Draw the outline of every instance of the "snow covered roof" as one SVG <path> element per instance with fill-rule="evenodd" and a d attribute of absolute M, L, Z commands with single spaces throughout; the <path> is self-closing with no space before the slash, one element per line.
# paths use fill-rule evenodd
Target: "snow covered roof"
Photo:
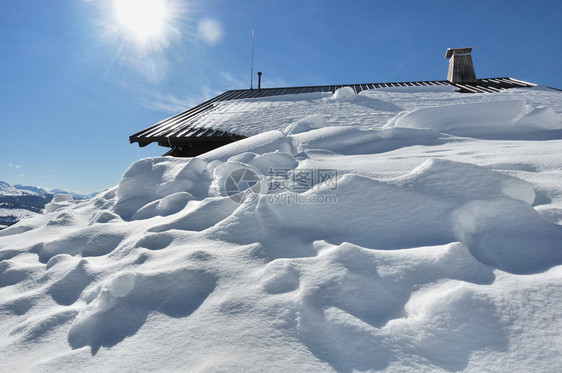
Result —
<path fill-rule="evenodd" d="M 241 129 L 224 122 L 219 123 L 218 116 L 218 103 L 237 100 L 252 99 L 259 99 L 277 96 L 318 93 L 333 94 L 340 88 L 349 87 L 357 94 L 365 91 L 389 88 L 445 86 L 455 88 L 458 93 L 495 93 L 511 88 L 531 87 L 535 84 L 511 78 L 489 78 L 470 83 L 452 83 L 446 80 L 438 81 L 427 81 L 353 84 L 273 88 L 230 90 L 183 112 L 161 121 L 148 128 L 130 136 L 130 143 L 137 143 L 142 147 L 154 142 L 161 146 L 172 148 L 168 155 L 195 156 L 224 145 L 241 139 L 253 133 L 236 132 Z M 266 123 L 262 123 L 261 133 L 271 129 Z M 233 112 L 234 107 L 230 105 L 229 110 Z"/>

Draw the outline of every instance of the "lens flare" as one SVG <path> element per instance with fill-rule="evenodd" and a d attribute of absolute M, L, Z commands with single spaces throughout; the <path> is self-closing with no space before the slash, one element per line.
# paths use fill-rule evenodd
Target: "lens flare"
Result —
<path fill-rule="evenodd" d="M 167 15 L 167 5 L 165 0 L 115 0 L 114 4 L 118 21 L 122 25 L 134 36 L 142 40 L 147 40 L 158 36 L 163 32 L 163 28 Z"/>

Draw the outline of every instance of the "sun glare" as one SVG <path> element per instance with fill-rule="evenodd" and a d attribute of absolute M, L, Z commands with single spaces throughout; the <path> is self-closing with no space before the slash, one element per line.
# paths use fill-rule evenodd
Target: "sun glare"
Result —
<path fill-rule="evenodd" d="M 115 0 L 115 7 L 117 18 L 120 24 L 126 27 L 128 31 L 141 40 L 145 41 L 154 37 L 158 37 L 162 33 L 167 14 L 167 6 L 165 0 Z"/>

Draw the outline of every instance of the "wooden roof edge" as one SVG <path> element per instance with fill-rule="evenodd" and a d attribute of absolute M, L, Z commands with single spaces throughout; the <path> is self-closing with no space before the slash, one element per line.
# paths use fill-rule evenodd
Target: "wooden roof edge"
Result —
<path fill-rule="evenodd" d="M 131 143 L 133 142 L 132 138 L 141 136 L 142 134 L 151 130 L 159 126 L 168 121 L 188 113 L 191 112 L 196 111 L 206 105 L 211 104 L 218 101 L 222 101 L 221 97 L 232 91 L 227 91 L 212 98 L 190 108 L 186 110 L 172 116 L 166 118 L 130 136 Z"/>
<path fill-rule="evenodd" d="M 130 136 L 129 140 L 131 144 L 138 143 L 139 147 L 144 147 L 156 141 L 159 145 L 166 146 L 169 144 L 187 143 L 195 139 L 198 141 L 207 141 L 212 142 L 227 138 L 234 141 L 246 138 L 247 136 L 230 132 L 223 130 L 210 127 L 197 127 L 198 132 L 203 131 L 215 131 L 209 135 L 196 137 L 188 136 L 187 137 L 181 136 L 157 136 L 148 138 L 144 137 L 138 137 L 134 135 Z M 220 134 L 215 134 L 216 131 L 220 131 Z"/>
<path fill-rule="evenodd" d="M 320 89 L 322 88 L 339 87 L 355 86 L 366 85 L 394 84 L 401 84 L 424 83 L 447 83 L 447 80 L 424 80 L 420 81 L 411 81 L 381 82 L 371 83 L 373 82 L 363 83 L 348 83 L 340 84 L 318 85 L 292 86 L 280 87 L 274 87 L 255 89 L 236 89 L 225 92 L 225 94 L 231 92 L 261 91 L 268 91 L 281 89 L 285 89 L 289 90 L 298 89 L 317 88 Z"/>
<path fill-rule="evenodd" d="M 518 79 L 510 77 L 507 77 L 503 79 L 508 79 L 524 84 L 531 86 L 538 86 L 538 84 L 533 83 Z"/>

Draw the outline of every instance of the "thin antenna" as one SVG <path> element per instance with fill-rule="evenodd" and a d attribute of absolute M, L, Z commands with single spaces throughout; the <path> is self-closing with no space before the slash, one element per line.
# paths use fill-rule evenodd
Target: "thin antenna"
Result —
<path fill-rule="evenodd" d="M 249 89 L 253 89 L 253 73 L 254 55 L 254 35 L 255 33 L 253 28 L 252 31 L 252 49 L 251 66 L 251 88 Z"/>

